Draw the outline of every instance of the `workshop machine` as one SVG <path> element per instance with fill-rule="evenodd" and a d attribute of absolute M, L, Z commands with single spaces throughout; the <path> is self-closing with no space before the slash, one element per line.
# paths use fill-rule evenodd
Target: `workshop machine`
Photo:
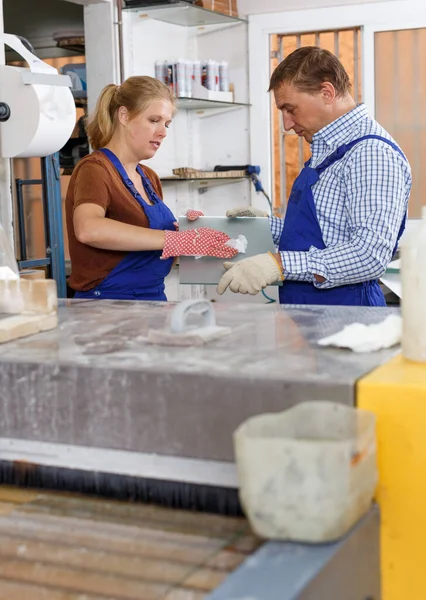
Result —
<path fill-rule="evenodd" d="M 304 400 L 328 400 L 354 406 L 356 381 L 396 353 L 392 350 L 350 356 L 342 350 L 320 348 L 315 341 L 357 319 L 372 324 L 396 309 L 373 310 L 348 307 L 308 307 L 288 309 L 271 305 L 216 305 L 217 325 L 232 329 L 230 335 L 199 347 L 160 346 L 148 343 L 149 330 L 165 328 L 174 304 L 77 300 L 60 302 L 58 329 L 0 346 L 0 374 L 2 434 L 0 440 L 0 471 L 3 482 L 39 487 L 45 486 L 114 497 L 148 501 L 175 507 L 238 514 L 237 482 L 232 445 L 232 432 L 248 417 L 263 412 L 277 412 Z M 377 507 L 345 538 L 336 544 L 310 546 L 281 543 L 266 543 L 215 592 L 213 598 L 244 598 L 254 589 L 262 599 L 275 598 L 380 599 L 379 554 L 378 550 L 379 522 Z M 353 591 L 342 597 L 342 586 Z"/>

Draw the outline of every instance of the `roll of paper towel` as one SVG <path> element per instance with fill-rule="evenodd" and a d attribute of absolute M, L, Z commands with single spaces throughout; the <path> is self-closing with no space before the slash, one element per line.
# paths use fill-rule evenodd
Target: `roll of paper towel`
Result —
<path fill-rule="evenodd" d="M 58 74 L 57 70 L 43 62 L 29 52 L 15 36 L 5 34 L 5 43 L 21 54 L 28 63 L 30 69 L 4 65 L 0 66 L 0 77 L 1 101 L 9 105 L 11 114 L 7 121 L 0 123 L 0 156 L 5 157 L 37 157 L 47 156 L 56 152 L 64 145 L 71 135 L 76 123 L 76 112 L 74 99 L 66 82 L 71 80 Z"/>

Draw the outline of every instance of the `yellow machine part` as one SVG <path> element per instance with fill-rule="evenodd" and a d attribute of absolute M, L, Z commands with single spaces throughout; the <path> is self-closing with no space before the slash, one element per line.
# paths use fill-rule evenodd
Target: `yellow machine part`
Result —
<path fill-rule="evenodd" d="M 381 554 L 382 600 L 426 600 L 426 371 L 426 364 L 411 363 L 399 355 L 358 382 L 356 393 L 357 407 L 375 412 L 377 419 L 379 481 L 377 498 L 381 511 Z"/>

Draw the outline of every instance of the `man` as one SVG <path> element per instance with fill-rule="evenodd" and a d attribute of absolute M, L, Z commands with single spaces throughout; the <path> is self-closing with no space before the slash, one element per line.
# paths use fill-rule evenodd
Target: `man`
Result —
<path fill-rule="evenodd" d="M 223 294 L 227 288 L 234 292 L 256 294 L 268 285 L 283 280 L 279 293 L 281 303 L 385 306 L 385 300 L 378 283 L 392 258 L 404 228 L 411 185 L 410 166 L 402 151 L 388 133 L 375 121 L 369 118 L 365 104 L 357 105 L 350 94 L 350 82 L 344 67 L 332 53 L 316 47 L 304 47 L 296 50 L 280 63 L 272 74 L 269 91 L 273 92 L 277 108 L 282 112 L 284 127 L 287 131 L 292 130 L 311 144 L 312 155 L 293 185 L 284 219 L 269 217 L 274 240 L 279 250 L 277 254 L 263 254 L 224 265 L 227 270 L 218 284 L 218 293 Z M 267 216 L 262 212 L 247 206 L 227 213 L 228 217 L 243 216 Z"/>

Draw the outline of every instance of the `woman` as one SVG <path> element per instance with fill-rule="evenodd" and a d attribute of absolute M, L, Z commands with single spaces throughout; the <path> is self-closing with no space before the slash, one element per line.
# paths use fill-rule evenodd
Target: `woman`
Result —
<path fill-rule="evenodd" d="M 121 86 L 107 85 L 99 97 L 95 112 L 87 127 L 89 141 L 94 151 L 79 162 L 71 178 L 66 199 L 66 213 L 72 271 L 69 281 L 70 287 L 76 291 L 74 298 L 165 300 L 164 279 L 170 272 L 174 257 L 182 255 L 202 255 L 232 258 L 237 252 L 224 244 L 230 239 L 226 234 L 207 228 L 182 232 L 176 231 L 177 224 L 171 210 L 163 203 L 160 180 L 153 170 L 138 163 L 154 156 L 165 138 L 175 112 L 174 98 L 169 88 L 155 79 L 145 76 L 128 78 Z"/>

